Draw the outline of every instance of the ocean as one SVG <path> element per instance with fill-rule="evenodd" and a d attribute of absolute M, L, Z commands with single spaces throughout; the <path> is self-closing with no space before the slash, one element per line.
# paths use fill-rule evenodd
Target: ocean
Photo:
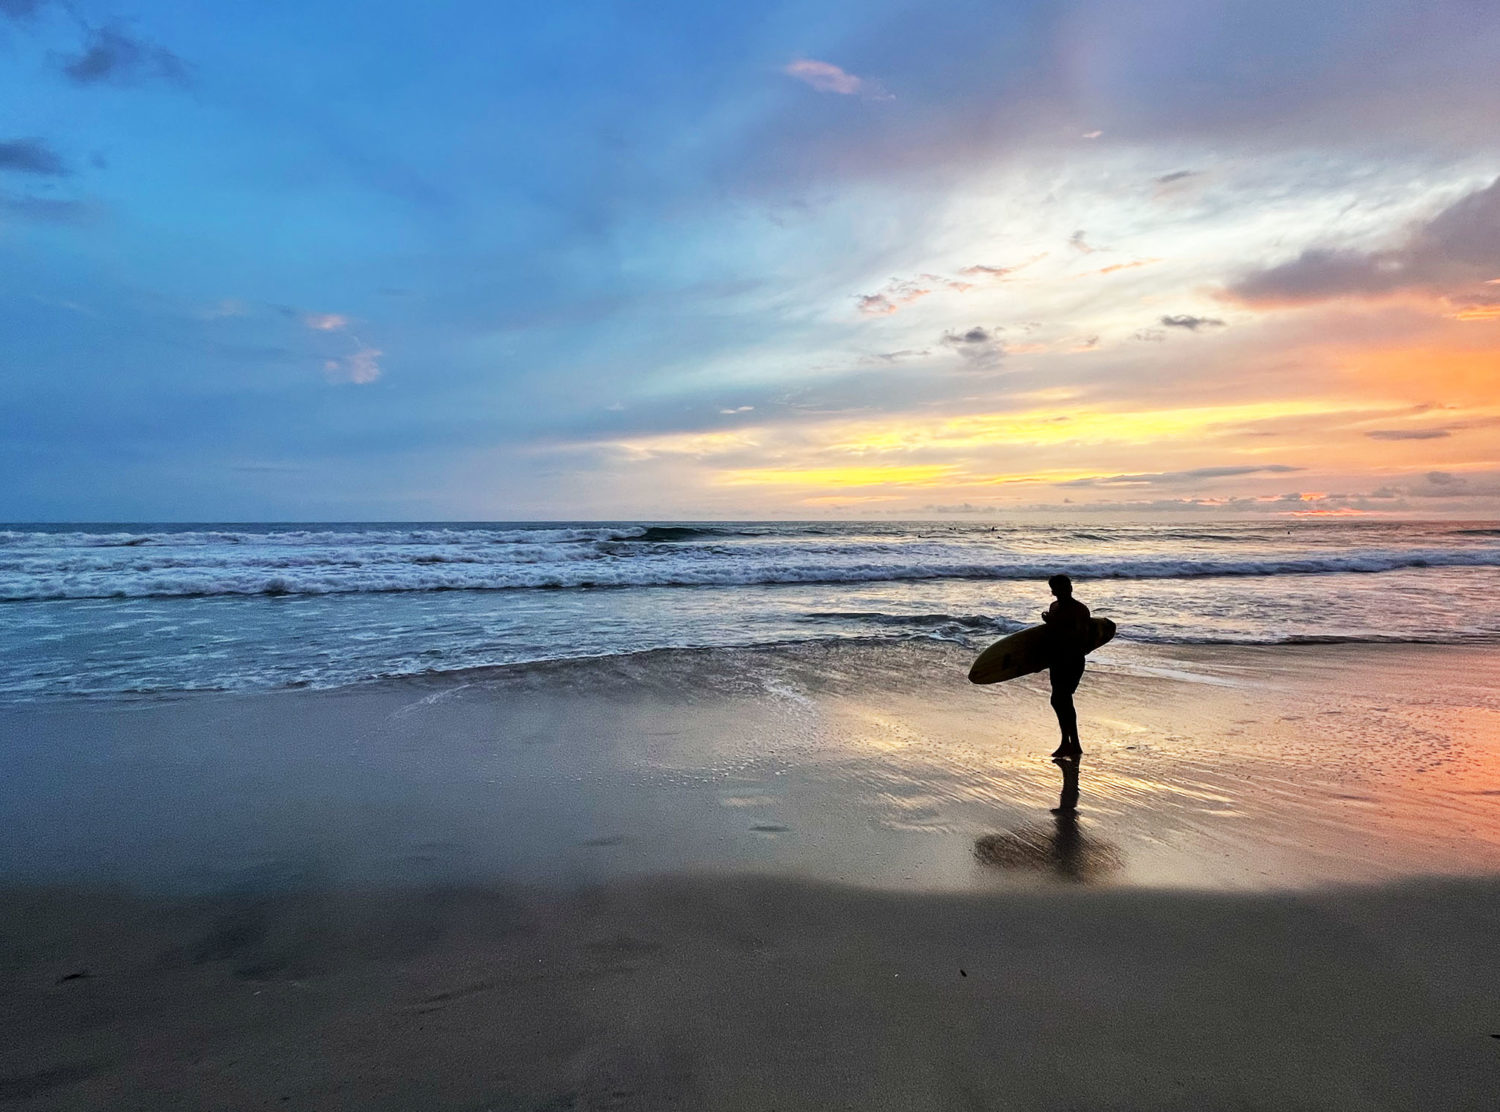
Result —
<path fill-rule="evenodd" d="M 202 691 L 332 687 L 379 678 L 672 648 L 742 647 L 822 640 L 943 640 L 974 648 L 1035 622 L 1049 600 L 1044 579 L 1065 571 L 1094 613 L 1117 621 L 1119 643 L 1260 644 L 1330 642 L 1500 642 L 1500 527 L 1493 523 L 1294 519 L 1263 522 L 1051 525 L 979 522 L 400 523 L 12 525 L 0 527 L 0 700 L 7 702 Z"/>

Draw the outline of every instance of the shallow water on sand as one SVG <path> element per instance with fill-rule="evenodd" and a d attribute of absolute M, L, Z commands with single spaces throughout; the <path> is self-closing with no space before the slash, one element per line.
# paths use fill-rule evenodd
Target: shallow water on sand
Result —
<path fill-rule="evenodd" d="M 182 888 L 478 882 L 498 879 L 574 883 L 653 873 L 748 870 L 891 888 L 955 890 L 1039 884 L 1278 888 L 1436 873 L 1494 872 L 1500 857 L 1500 660 L 1492 649 L 1431 646 L 1125 647 L 1091 666 L 1078 696 L 1085 747 L 1077 815 L 1054 816 L 1062 774 L 1046 757 L 1056 734 L 1042 676 L 984 689 L 963 682 L 968 654 L 953 646 L 917 641 L 898 645 L 809 645 L 732 652 L 680 651 L 372 684 L 336 691 L 0 709 L 0 731 L 15 739 L 0 786 L 0 815 L 11 834 L 0 851 L 0 874 L 30 880 L 94 878 Z"/>

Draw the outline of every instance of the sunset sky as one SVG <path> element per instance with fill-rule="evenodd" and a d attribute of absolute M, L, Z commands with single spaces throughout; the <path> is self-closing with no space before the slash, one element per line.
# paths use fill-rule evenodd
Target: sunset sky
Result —
<path fill-rule="evenodd" d="M 0 0 L 0 520 L 512 519 L 1135 514 L 1500 515 L 1500 10 L 1494 0 L 988 0 L 982 3 L 385 3 Z"/>

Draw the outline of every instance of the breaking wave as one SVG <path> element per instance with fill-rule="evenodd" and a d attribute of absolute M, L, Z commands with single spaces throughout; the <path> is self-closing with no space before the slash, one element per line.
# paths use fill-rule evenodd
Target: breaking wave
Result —
<path fill-rule="evenodd" d="M 79 694 L 336 685 L 381 677 L 663 650 L 831 642 L 944 643 L 976 650 L 1035 621 L 1046 600 L 1044 579 L 1060 570 L 1074 576 L 1088 605 L 1120 624 L 1116 644 L 1259 645 L 1500 642 L 1500 529 L 1492 522 L 1415 523 L 1245 522 L 1071 526 L 886 522 L 241 524 L 8 526 L 0 538 L 0 701 Z"/>
<path fill-rule="evenodd" d="M 357 542 L 335 534 L 257 536 L 187 534 L 62 545 L 27 546 L 0 541 L 0 601 L 256 595 L 317 595 L 396 592 L 757 586 L 912 582 L 941 579 L 998 581 L 1043 579 L 1062 570 L 1078 581 L 1370 574 L 1407 569 L 1500 566 L 1500 546 L 1265 554 L 1253 558 L 1105 555 L 1079 556 L 974 551 L 972 546 L 912 543 L 766 544 L 743 546 L 694 544 L 686 537 L 666 541 L 644 529 L 626 537 L 618 530 L 538 530 L 521 537 L 358 537 Z"/>

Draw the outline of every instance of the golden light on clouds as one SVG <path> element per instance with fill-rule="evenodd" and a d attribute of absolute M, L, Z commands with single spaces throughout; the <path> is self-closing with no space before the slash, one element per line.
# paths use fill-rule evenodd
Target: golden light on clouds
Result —
<path fill-rule="evenodd" d="M 594 441 L 655 485 L 681 483 L 718 512 L 753 515 L 819 507 L 943 513 L 1062 507 L 1218 507 L 1233 512 L 1424 511 L 1446 491 L 1487 492 L 1496 462 L 1485 441 L 1500 423 L 1499 307 L 1487 306 L 1484 288 L 1449 291 L 1415 286 L 1273 299 L 1275 281 L 1225 315 L 1219 293 L 1237 278 L 1211 260 L 1255 258 L 1269 236 L 1315 247 L 1348 198 L 1317 193 L 1293 213 L 1223 225 L 1211 209 L 1178 214 L 1166 230 L 1156 195 L 1103 196 L 1055 213 L 994 204 L 1015 182 L 954 202 L 963 233 L 899 266 L 882 263 L 807 317 L 843 331 L 836 343 L 817 344 L 757 373 L 738 360 L 664 372 L 661 387 L 716 385 L 700 427 Z M 1397 182 L 1406 207 L 1371 217 L 1349 235 L 1376 244 L 1383 229 L 1430 220 L 1434 205 L 1423 182 Z M 1464 473 L 1462 485 L 1429 477 Z M 1272 279 L 1292 264 L 1266 264 Z M 1134 170 L 1147 186 L 1161 176 Z"/>
<path fill-rule="evenodd" d="M 1279 419 L 1340 414 L 1367 415 L 1391 409 L 1356 399 L 1330 398 L 1155 409 L 1081 409 L 1066 411 L 1051 409 L 958 416 L 935 422 L 904 421 L 850 428 L 845 435 L 827 445 L 827 451 L 858 453 L 905 451 L 932 448 L 965 449 L 999 445 L 1041 447 L 1061 445 L 1148 444 L 1194 438 Z"/>
<path fill-rule="evenodd" d="M 1406 406 L 1335 397 L 1149 409 L 1059 407 L 960 415 L 936 419 L 893 417 L 877 421 L 834 421 L 783 427 L 758 426 L 717 433 L 682 433 L 614 440 L 612 446 L 634 455 L 688 455 L 703 459 L 764 451 L 787 445 L 821 455 L 863 456 L 920 451 L 1018 447 L 1149 445 L 1230 433 L 1267 422 L 1306 417 L 1375 418 L 1407 410 Z M 810 467 L 733 469 L 731 476 L 742 472 L 785 477 L 783 481 L 806 485 L 821 479 L 790 479 L 792 475 L 821 476 L 846 486 L 839 477 L 848 474 L 885 475 L 872 481 L 928 481 L 952 466 Z"/>
<path fill-rule="evenodd" d="M 614 441 L 610 445 L 632 456 L 645 457 L 664 455 L 683 455 L 697 457 L 707 457 L 760 448 L 766 439 L 766 430 L 752 427 L 726 432 L 667 433 L 655 436 L 635 437 Z"/>
<path fill-rule="evenodd" d="M 1452 319 L 1465 322 L 1488 321 L 1500 321 L 1500 304 L 1490 304 L 1488 305 L 1474 305 L 1465 307 L 1451 314 Z"/>
<path fill-rule="evenodd" d="M 1377 403 L 1345 396 L 1158 408 L 1078 407 L 1078 400 L 1058 397 L 1056 406 L 923 419 L 901 416 L 864 421 L 833 420 L 786 425 L 765 424 L 721 433 L 670 434 L 619 441 L 612 445 L 637 459 L 690 460 L 711 487 L 762 489 L 806 506 L 899 500 L 903 494 L 992 498 L 1004 488 L 1033 488 L 1032 497 L 1068 484 L 1120 492 L 1152 487 L 1154 471 L 1238 466 L 1240 473 L 1264 473 L 1268 464 L 1334 438 L 1340 450 L 1323 454 L 1351 466 L 1401 457 L 1409 468 L 1437 465 L 1447 444 L 1414 437 L 1397 444 L 1369 439 L 1368 429 L 1403 429 L 1432 414 L 1408 403 Z M 1324 497 L 1320 490 L 1301 495 L 1304 504 Z"/>
<path fill-rule="evenodd" d="M 926 466 L 853 467 L 845 468 L 812 467 L 797 469 L 775 468 L 756 468 L 725 471 L 718 476 L 718 482 L 731 485 L 757 485 L 840 489 L 890 485 L 913 486 L 932 486 L 955 475 L 957 468 L 950 465 Z"/>

